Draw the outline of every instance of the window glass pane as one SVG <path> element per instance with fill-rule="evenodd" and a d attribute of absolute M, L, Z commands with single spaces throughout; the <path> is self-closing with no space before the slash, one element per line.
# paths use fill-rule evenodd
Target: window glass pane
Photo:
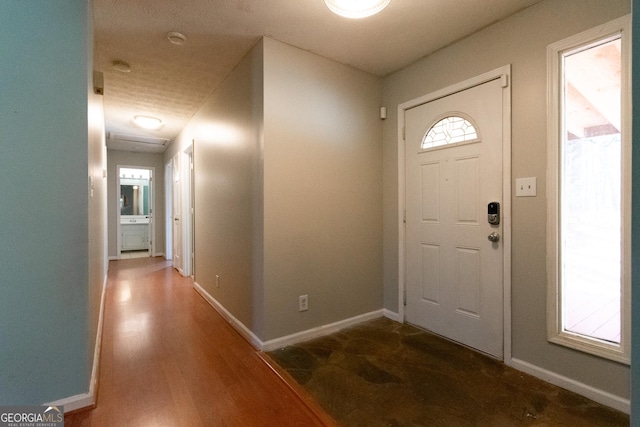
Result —
<path fill-rule="evenodd" d="M 462 117 L 454 116 L 448 116 L 439 121 L 430 128 L 423 140 L 422 149 L 437 147 L 438 146 L 474 140 L 478 138 L 476 130 L 472 123 Z"/>
<path fill-rule="evenodd" d="M 563 330 L 615 343 L 620 343 L 621 319 L 621 185 L 622 181 L 621 122 L 621 48 L 619 39 L 564 56 L 564 132 L 561 150 L 561 212 L 562 322 Z"/>

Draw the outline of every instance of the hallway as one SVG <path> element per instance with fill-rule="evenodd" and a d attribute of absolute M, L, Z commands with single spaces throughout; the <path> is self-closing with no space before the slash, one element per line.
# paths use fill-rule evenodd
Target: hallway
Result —
<path fill-rule="evenodd" d="M 193 290 L 191 280 L 180 276 L 167 261 L 156 258 L 142 258 L 110 262 L 106 294 L 98 393 L 96 409 L 66 415 L 65 422 L 66 427 L 95 426 L 314 426 L 331 425 L 331 420 L 311 403 L 311 408 L 298 396 L 260 359 L 255 350 L 234 331 L 211 306 Z"/>

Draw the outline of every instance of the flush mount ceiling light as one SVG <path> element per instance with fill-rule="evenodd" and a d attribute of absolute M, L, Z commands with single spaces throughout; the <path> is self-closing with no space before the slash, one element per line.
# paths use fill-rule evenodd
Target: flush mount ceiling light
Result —
<path fill-rule="evenodd" d="M 131 71 L 130 65 L 127 62 L 119 60 L 114 60 L 112 63 L 112 67 L 116 70 L 123 73 L 127 73 Z"/>
<path fill-rule="evenodd" d="M 341 16 L 354 19 L 363 18 L 373 15 L 383 10 L 390 2 L 390 0 L 324 0 L 328 8 L 333 12 Z"/>
<path fill-rule="evenodd" d="M 177 32 L 169 32 L 167 35 L 168 40 L 172 43 L 176 45 L 182 45 L 186 43 L 186 37 L 184 34 Z"/>
<path fill-rule="evenodd" d="M 163 123 L 161 119 L 150 116 L 146 116 L 138 115 L 134 116 L 133 120 L 136 125 L 142 128 L 155 130 L 161 127 Z"/>

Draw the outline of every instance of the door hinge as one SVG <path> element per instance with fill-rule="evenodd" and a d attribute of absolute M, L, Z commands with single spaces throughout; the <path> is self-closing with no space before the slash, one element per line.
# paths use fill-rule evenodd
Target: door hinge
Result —
<path fill-rule="evenodd" d="M 405 140 L 406 140 L 406 128 L 407 127 L 403 126 L 402 131 L 402 139 Z"/>
<path fill-rule="evenodd" d="M 403 291 L 403 305 L 406 306 L 407 304 L 407 296 L 406 287 Z"/>
<path fill-rule="evenodd" d="M 403 223 L 405 223 L 405 225 L 407 221 L 406 218 L 406 210 L 407 209 L 403 210 Z"/>

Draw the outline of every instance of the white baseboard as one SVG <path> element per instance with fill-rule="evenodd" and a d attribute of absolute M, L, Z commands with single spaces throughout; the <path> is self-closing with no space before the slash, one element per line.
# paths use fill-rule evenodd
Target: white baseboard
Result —
<path fill-rule="evenodd" d="M 509 365 L 514 368 L 550 383 L 581 395 L 594 401 L 625 413 L 630 414 L 631 407 L 630 400 L 626 399 L 558 374 L 516 358 L 511 358 Z"/>
<path fill-rule="evenodd" d="M 399 313 L 393 312 L 387 309 L 383 309 L 383 316 L 389 319 L 400 323 L 404 323 Z"/>
<path fill-rule="evenodd" d="M 116 256 L 109 256 L 108 259 L 110 261 L 117 261 L 118 259 L 118 257 Z"/>
<path fill-rule="evenodd" d="M 214 298 L 198 284 L 194 282 L 194 288 L 226 321 L 230 323 L 233 328 L 246 340 L 255 348 L 260 350 L 262 346 L 262 343 L 258 337 Z"/>
<path fill-rule="evenodd" d="M 63 399 L 58 400 L 53 402 L 43 404 L 43 406 L 54 406 L 63 407 L 65 413 L 80 409 L 91 407 L 95 406 L 95 395 L 90 392 L 73 396 Z"/>
<path fill-rule="evenodd" d="M 262 351 L 269 351 L 299 342 L 323 336 L 365 321 L 381 317 L 384 315 L 383 310 L 378 310 L 326 325 L 314 328 L 264 342 L 257 337 L 249 328 L 236 318 L 205 290 L 198 284 L 194 282 L 194 288 L 214 309 L 220 313 L 222 317 L 256 349 Z"/>
<path fill-rule="evenodd" d="M 107 279 L 106 273 L 105 275 L 102 287 L 99 314 L 94 351 L 92 371 L 88 393 L 79 394 L 52 402 L 43 404 L 49 406 L 63 406 L 65 413 L 94 406 L 96 402 L 99 374 L 100 355 L 102 342 L 105 299 Z"/>
<path fill-rule="evenodd" d="M 312 339 L 327 335 L 338 331 L 345 328 L 359 323 L 378 318 L 383 317 L 383 309 L 374 311 L 336 322 L 296 333 L 264 342 L 261 349 L 263 351 L 269 351 L 290 345 L 295 343 Z"/>

